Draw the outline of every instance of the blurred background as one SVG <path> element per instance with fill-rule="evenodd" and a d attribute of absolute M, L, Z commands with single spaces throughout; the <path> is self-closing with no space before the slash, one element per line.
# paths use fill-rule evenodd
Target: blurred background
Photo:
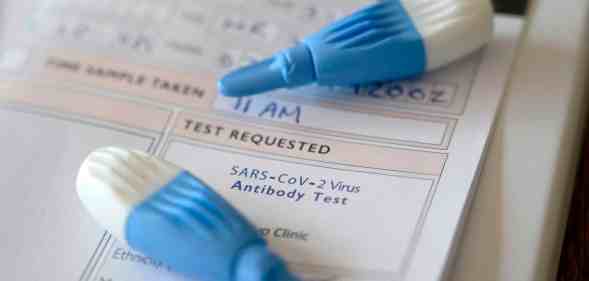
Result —
<path fill-rule="evenodd" d="M 516 14 L 520 14 L 518 15 L 524 14 L 525 11 L 528 5 L 529 0 L 493 0 L 494 3 L 497 11 L 503 13 Z"/>

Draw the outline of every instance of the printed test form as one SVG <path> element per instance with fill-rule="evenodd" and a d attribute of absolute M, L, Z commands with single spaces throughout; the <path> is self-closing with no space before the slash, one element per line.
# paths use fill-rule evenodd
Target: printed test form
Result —
<path fill-rule="evenodd" d="M 9 11 L 0 51 L 0 141 L 3 195 L 0 199 L 0 219 L 4 222 L 0 236 L 0 262 L 7 280 L 60 280 L 103 281 L 182 280 L 162 262 L 135 251 L 106 232 L 85 212 L 75 192 L 75 174 L 84 157 L 95 148 L 114 145 L 147 151 L 189 169 L 240 209 L 295 272 L 307 280 L 404 281 L 442 281 L 459 238 L 461 224 L 468 211 L 470 198 L 476 190 L 476 179 L 515 53 L 522 24 L 519 19 L 498 17 L 494 41 L 486 48 L 461 61 L 416 80 L 347 88 L 311 86 L 245 98 L 225 98 L 217 94 L 216 81 L 225 72 L 271 54 L 326 24 L 372 1 L 337 0 L 127 1 L 38 0 L 29 7 L 8 1 L 3 8 Z"/>

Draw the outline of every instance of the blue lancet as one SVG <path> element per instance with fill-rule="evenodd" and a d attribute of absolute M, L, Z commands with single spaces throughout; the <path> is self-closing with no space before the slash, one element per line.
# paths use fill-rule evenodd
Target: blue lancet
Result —
<path fill-rule="evenodd" d="M 374 4 L 347 17 L 302 40 L 298 45 L 278 53 L 273 57 L 230 73 L 219 81 L 219 91 L 226 96 L 245 96 L 257 94 L 281 88 L 293 88 L 312 83 L 328 86 L 349 86 L 389 80 L 396 80 L 418 76 L 425 72 L 427 67 L 427 55 L 424 40 L 401 2 L 394 0 L 387 0 Z"/>
<path fill-rule="evenodd" d="M 254 226 L 247 221 L 242 215 L 219 195 L 187 171 L 183 171 L 165 186 L 135 207 L 128 216 L 126 226 L 126 239 L 131 247 L 149 256 L 158 258 L 166 263 L 175 271 L 195 280 L 204 281 L 299 281 L 296 277 L 289 272 L 284 261 L 270 251 L 266 243 L 260 236 Z"/>

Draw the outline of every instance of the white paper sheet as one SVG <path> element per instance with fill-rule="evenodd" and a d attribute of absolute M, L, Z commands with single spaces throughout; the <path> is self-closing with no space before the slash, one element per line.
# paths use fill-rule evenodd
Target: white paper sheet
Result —
<path fill-rule="evenodd" d="M 31 5 L 6 5 L 10 10 L 0 57 L 0 119 L 5 124 L 0 132 L 4 195 L 0 197 L 0 217 L 4 223 L 0 235 L 0 263 L 7 265 L 2 274 L 11 280 L 78 280 L 87 281 L 182 280 L 160 262 L 133 251 L 100 229 L 76 199 L 74 184 L 77 167 L 90 150 L 110 144 L 145 150 L 187 167 L 219 191 L 257 225 L 275 251 L 283 255 L 293 269 L 309 280 L 441 280 L 451 257 L 474 185 L 478 169 L 515 53 L 521 24 L 517 19 L 497 18 L 495 40 L 484 50 L 420 80 L 386 84 L 360 89 L 306 87 L 253 98 L 233 99 L 217 97 L 215 82 L 221 73 L 286 46 L 298 38 L 370 1 L 174 1 L 38 1 Z M 20 15 L 32 15 L 25 25 L 14 24 Z"/>

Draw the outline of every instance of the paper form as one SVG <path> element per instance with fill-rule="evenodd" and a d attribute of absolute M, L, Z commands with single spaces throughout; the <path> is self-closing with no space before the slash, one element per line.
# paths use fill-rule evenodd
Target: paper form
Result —
<path fill-rule="evenodd" d="M 148 151 L 191 170 L 244 212 L 270 244 L 306 280 L 441 280 L 447 267 L 472 193 L 481 158 L 500 102 L 517 45 L 521 24 L 519 19 L 497 18 L 495 40 L 484 50 L 418 80 L 382 84 L 361 88 L 321 88 L 313 86 L 249 98 L 234 99 L 217 96 L 216 80 L 224 72 L 288 46 L 305 35 L 371 1 L 291 1 L 287 0 L 213 1 L 45 1 L 8 13 L 14 17 L 24 14 L 33 15 L 24 27 L 10 24 L 0 53 L 0 120 L 7 120 L 0 134 L 4 193 L 0 200 L 0 217 L 5 223 L 0 235 L 0 263 L 8 265 L 2 274 L 12 280 L 70 280 L 93 281 L 181 280 L 160 261 L 141 255 L 103 231 L 84 210 L 75 193 L 75 174 L 83 158 L 96 147 L 115 145 Z"/>

